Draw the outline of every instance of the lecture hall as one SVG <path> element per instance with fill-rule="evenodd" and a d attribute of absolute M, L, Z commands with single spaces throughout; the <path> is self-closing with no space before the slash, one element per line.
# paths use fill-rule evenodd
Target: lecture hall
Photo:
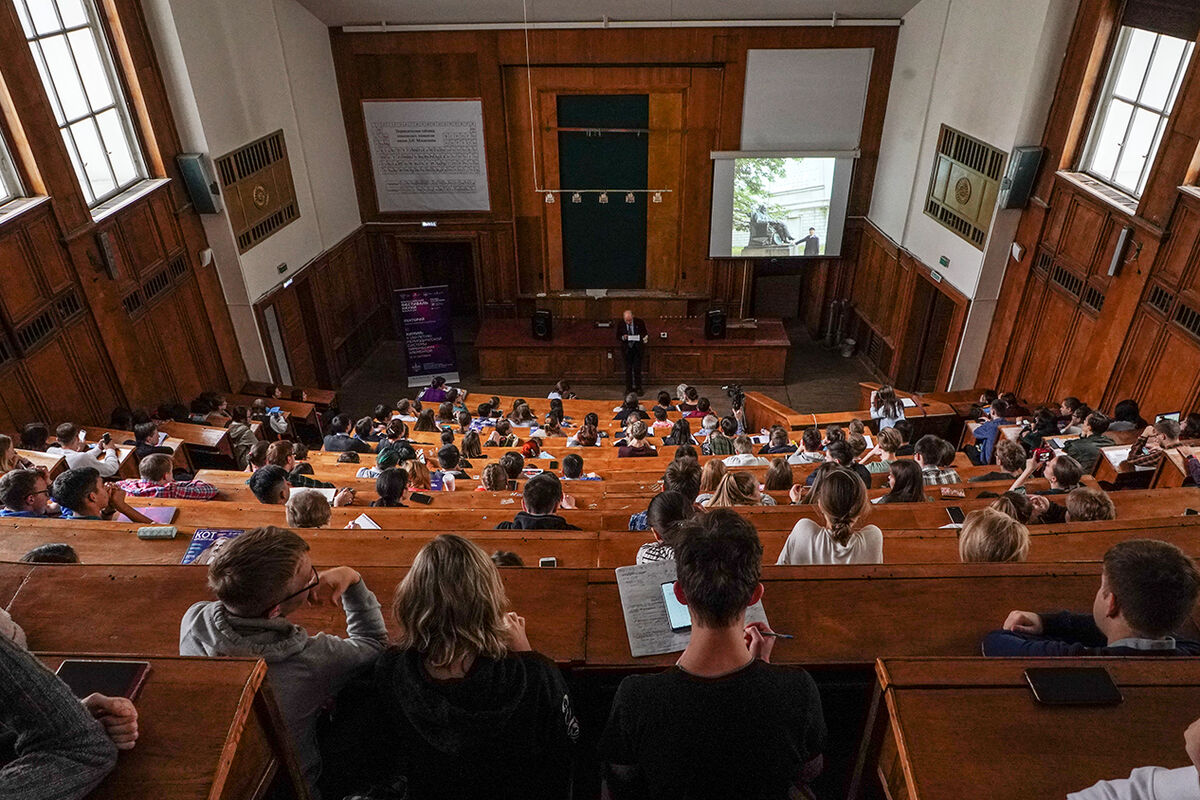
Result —
<path fill-rule="evenodd" d="M 0 800 L 963 800 L 1200 800 L 1200 58 L 1200 2 L 1187 0 L 0 0 Z"/>

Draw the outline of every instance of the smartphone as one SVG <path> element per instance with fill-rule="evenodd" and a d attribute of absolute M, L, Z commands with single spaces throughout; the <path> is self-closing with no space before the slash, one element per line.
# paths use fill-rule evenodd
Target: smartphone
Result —
<path fill-rule="evenodd" d="M 1190 508 L 1186 508 L 1184 514 L 1188 516 L 1200 514 L 1200 511 Z"/>
<path fill-rule="evenodd" d="M 428 494 L 417 492 L 412 492 L 409 496 L 413 502 L 424 505 L 430 505 L 434 498 Z"/>
<path fill-rule="evenodd" d="M 541 557 L 539 560 L 539 567 L 550 568 L 557 567 L 557 561 L 556 557 Z"/>
<path fill-rule="evenodd" d="M 55 674 L 66 683 L 76 697 L 83 699 L 94 692 L 113 697 L 122 697 L 135 700 L 150 671 L 150 663 L 144 661 L 99 660 L 66 659 L 62 662 Z"/>
<path fill-rule="evenodd" d="M 1046 463 L 1052 459 L 1053 454 L 1052 450 L 1045 448 L 1039 448 L 1034 451 L 1034 457 L 1038 463 Z"/>
<path fill-rule="evenodd" d="M 1024 675 L 1037 702 L 1046 705 L 1115 705 L 1123 702 L 1123 695 L 1104 667 L 1038 667 L 1025 669 Z"/>
<path fill-rule="evenodd" d="M 660 584 L 667 612 L 670 626 L 673 632 L 689 632 L 692 626 L 689 609 L 676 598 L 674 591 L 675 581 Z"/>
<path fill-rule="evenodd" d="M 110 443 L 112 438 L 110 432 L 105 432 L 100 438 L 100 442 L 106 445 Z"/>
<path fill-rule="evenodd" d="M 957 525 L 962 525 L 965 519 L 965 515 L 962 509 L 956 506 L 948 506 L 946 510 L 951 522 Z"/>

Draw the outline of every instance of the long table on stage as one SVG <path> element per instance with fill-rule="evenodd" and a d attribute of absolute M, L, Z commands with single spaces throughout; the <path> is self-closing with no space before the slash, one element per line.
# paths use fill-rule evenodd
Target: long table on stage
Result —
<path fill-rule="evenodd" d="M 790 340 L 780 319 L 758 319 L 756 327 L 728 327 L 724 339 L 706 340 L 701 318 L 665 319 L 645 319 L 650 338 L 643 363 L 643 384 L 694 382 L 750 381 L 760 384 L 783 384 Z M 580 382 L 623 382 L 624 369 L 615 327 L 596 328 L 593 320 L 554 319 L 552 340 L 534 340 L 528 319 L 485 319 L 476 340 L 482 384 L 553 382 L 563 377 Z"/>

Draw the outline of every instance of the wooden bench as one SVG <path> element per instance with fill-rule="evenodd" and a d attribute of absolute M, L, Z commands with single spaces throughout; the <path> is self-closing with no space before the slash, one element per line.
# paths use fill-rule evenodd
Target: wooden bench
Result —
<path fill-rule="evenodd" d="M 277 386 L 285 396 L 290 398 L 297 392 L 301 392 L 303 396 L 302 402 L 307 402 L 317 406 L 322 411 L 326 411 L 330 408 L 337 405 L 338 391 L 311 387 L 298 387 L 283 385 Z M 251 396 L 266 399 L 273 399 L 269 391 L 271 384 L 257 381 L 248 381 L 241 389 L 241 396 Z"/>
<path fill-rule="evenodd" d="M 162 655 L 134 655 L 122 657 L 150 661 L 151 671 L 136 702 L 139 714 L 139 738 L 134 749 L 121 753 L 116 767 L 88 797 L 93 800 L 139 797 L 178 800 L 238 800 L 262 796 L 272 784 L 279 797 L 307 800 L 309 793 L 292 750 L 291 742 L 266 677 L 267 665 L 259 659 L 185 658 Z M 65 653 L 38 653 L 38 657 L 53 671 L 65 658 L 84 657 Z"/>

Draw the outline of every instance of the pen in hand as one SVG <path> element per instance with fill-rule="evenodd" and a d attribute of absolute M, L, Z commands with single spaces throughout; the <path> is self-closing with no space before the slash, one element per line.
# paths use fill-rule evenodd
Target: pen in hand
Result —
<path fill-rule="evenodd" d="M 764 637 L 771 637 L 783 639 L 794 639 L 793 635 L 770 631 L 760 631 L 760 635 Z"/>

